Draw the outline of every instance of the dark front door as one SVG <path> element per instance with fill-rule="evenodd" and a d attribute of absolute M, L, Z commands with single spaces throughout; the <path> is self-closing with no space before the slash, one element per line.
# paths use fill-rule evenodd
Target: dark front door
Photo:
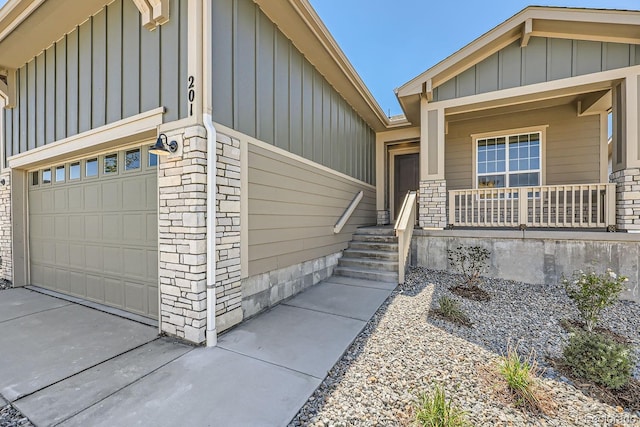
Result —
<path fill-rule="evenodd" d="M 408 191 L 416 191 L 419 187 L 419 153 L 413 153 L 415 154 L 397 155 L 394 157 L 395 161 L 394 168 L 394 208 L 395 214 L 394 218 L 397 219 L 398 215 Z"/>

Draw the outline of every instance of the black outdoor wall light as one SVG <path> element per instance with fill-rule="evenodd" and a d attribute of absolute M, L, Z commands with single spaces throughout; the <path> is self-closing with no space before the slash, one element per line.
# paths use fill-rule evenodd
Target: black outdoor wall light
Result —
<path fill-rule="evenodd" d="M 155 144 L 149 151 L 151 153 L 160 156 L 167 156 L 174 153 L 178 150 L 178 143 L 175 141 L 169 141 L 165 133 L 161 133 L 158 138 Z"/>

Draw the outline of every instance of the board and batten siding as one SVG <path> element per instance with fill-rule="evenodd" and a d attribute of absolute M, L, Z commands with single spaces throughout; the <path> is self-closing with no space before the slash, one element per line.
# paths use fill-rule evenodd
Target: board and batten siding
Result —
<path fill-rule="evenodd" d="M 16 74 L 17 86 L 16 108 L 4 110 L 5 153 L 7 158 L 53 142 L 163 106 L 166 110 L 164 122 L 187 117 L 187 1 L 170 1 L 170 21 L 151 32 L 141 27 L 140 12 L 131 0 L 116 0 L 63 37 L 18 70 Z"/>
<path fill-rule="evenodd" d="M 472 163 L 473 145 L 472 134 L 491 132 L 542 125 L 547 125 L 545 146 L 546 154 L 545 159 L 546 185 L 598 183 L 600 180 L 600 168 L 607 165 L 600 165 L 600 117 L 596 115 L 577 117 L 575 106 L 567 104 L 555 107 L 467 120 L 449 123 L 449 132 L 446 136 L 445 149 L 445 176 L 448 190 L 473 189 Z"/>
<path fill-rule="evenodd" d="M 433 101 L 440 101 L 510 88 L 545 82 L 636 65 L 640 65 L 640 45 L 536 37 L 532 37 L 526 47 L 521 48 L 519 39 L 472 67 L 434 89 Z"/>
<path fill-rule="evenodd" d="M 212 86 L 213 115 L 217 122 L 250 136 L 368 183 L 374 184 L 375 133 L 368 125 L 252 0 L 212 0 L 212 55 L 214 67 Z"/>
<path fill-rule="evenodd" d="M 275 270 L 336 253 L 346 248 L 356 227 L 376 224 L 375 188 L 327 171 L 313 165 L 250 143 L 248 149 L 248 239 L 248 272 L 250 276 Z M 339 234 L 334 234 L 333 229 L 335 224 L 360 190 L 364 191 L 364 197 L 347 223 Z"/>

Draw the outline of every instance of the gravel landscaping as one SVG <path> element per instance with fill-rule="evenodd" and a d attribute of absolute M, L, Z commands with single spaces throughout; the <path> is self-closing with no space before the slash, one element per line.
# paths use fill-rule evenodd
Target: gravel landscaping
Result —
<path fill-rule="evenodd" d="M 429 392 L 434 384 L 442 384 L 455 405 L 466 411 L 469 422 L 475 426 L 640 426 L 640 412 L 633 413 L 603 403 L 582 393 L 567 379 L 550 366 L 548 360 L 559 357 L 568 335 L 558 322 L 562 319 L 577 318 L 577 313 L 560 285 L 535 285 L 485 278 L 480 286 L 491 295 L 489 302 L 470 301 L 454 295 L 447 289 L 460 280 L 458 276 L 414 267 L 408 274 L 406 283 L 398 288 L 381 308 L 294 419 L 289 426 L 404 426 L 412 423 L 414 401 L 421 392 Z M 515 407 L 505 397 L 504 388 L 495 372 L 495 365 L 501 355 L 505 355 L 508 345 L 517 345 L 520 353 L 535 351 L 538 362 L 544 369 L 542 380 L 550 397 L 558 406 L 553 416 L 532 414 Z M 601 325 L 633 341 L 637 354 L 640 347 L 640 305 L 623 301 L 606 311 Z M 473 324 L 471 328 L 457 326 L 429 313 L 442 295 L 457 299 Z M 636 366 L 634 377 L 640 380 L 640 361 Z"/>
<path fill-rule="evenodd" d="M 11 405 L 7 405 L 0 408 L 0 427 L 33 427 L 33 424 L 29 420 L 13 407 Z"/>

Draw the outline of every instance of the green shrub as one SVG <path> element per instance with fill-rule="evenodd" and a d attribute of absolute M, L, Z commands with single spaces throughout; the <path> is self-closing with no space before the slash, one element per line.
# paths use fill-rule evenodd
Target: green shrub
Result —
<path fill-rule="evenodd" d="M 469 318 L 466 314 L 460 307 L 460 303 L 454 299 L 444 296 L 443 296 L 437 301 L 440 307 L 439 311 L 442 316 L 456 323 L 467 326 L 471 325 Z"/>
<path fill-rule="evenodd" d="M 416 422 L 419 426 L 426 427 L 466 427 L 471 425 L 466 420 L 466 413 L 452 405 L 450 401 L 446 399 L 444 388 L 440 386 L 435 386 L 431 395 L 423 394 L 420 397 L 416 409 Z"/>
<path fill-rule="evenodd" d="M 488 262 L 491 252 L 479 246 L 465 247 L 459 246 L 454 250 L 447 250 L 448 259 L 450 266 L 464 276 L 466 287 L 476 287 L 480 277 L 488 268 Z"/>
<path fill-rule="evenodd" d="M 588 380 L 611 389 L 619 389 L 628 383 L 631 377 L 632 369 L 635 364 L 630 346 L 616 342 L 612 339 L 602 335 L 590 332 L 576 331 L 570 335 L 568 346 L 563 350 L 564 362 L 575 376 Z"/>
<path fill-rule="evenodd" d="M 624 288 L 624 283 L 628 280 L 625 276 L 618 275 L 608 268 L 604 274 L 599 275 L 594 272 L 587 272 L 579 271 L 573 274 L 572 279 L 562 278 L 562 283 L 564 286 L 567 294 L 575 303 L 580 314 L 586 325 L 588 331 L 592 332 L 599 320 L 603 310 L 613 305 L 618 301 L 620 294 Z"/>

